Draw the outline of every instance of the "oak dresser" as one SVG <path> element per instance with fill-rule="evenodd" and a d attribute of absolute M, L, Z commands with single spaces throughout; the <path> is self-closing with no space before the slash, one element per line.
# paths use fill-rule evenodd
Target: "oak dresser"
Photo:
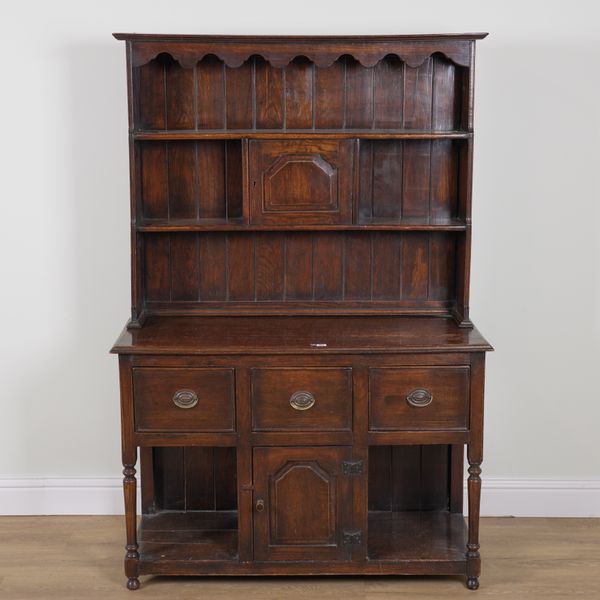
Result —
<path fill-rule="evenodd" d="M 269 37 L 114 34 L 127 48 L 131 190 L 132 316 L 111 352 L 119 354 L 126 528 L 125 571 L 129 590 L 138 589 L 140 575 L 218 575 L 429 574 L 464 575 L 469 589 L 477 589 L 480 565 L 478 532 L 483 432 L 484 358 L 491 348 L 469 320 L 474 72 L 475 42 L 486 34 L 355 37 Z M 463 515 L 464 447 L 468 461 L 468 520 Z M 141 507 L 136 507 L 137 466 L 141 481 Z"/>

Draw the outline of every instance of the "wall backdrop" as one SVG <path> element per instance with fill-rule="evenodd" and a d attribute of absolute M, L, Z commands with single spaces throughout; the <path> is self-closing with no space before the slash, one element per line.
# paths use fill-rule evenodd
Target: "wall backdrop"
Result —
<path fill-rule="evenodd" d="M 599 6 L 596 1 L 516 1 L 306 1 L 299 5 L 266 0 L 217 2 L 171 1 L 23 2 L 1 4 L 3 80 L 0 102 L 1 206 L 0 463 L 0 513 L 84 513 L 121 511 L 117 360 L 107 352 L 127 319 L 129 304 L 128 164 L 124 44 L 112 39 L 111 32 L 279 34 L 356 34 L 490 31 L 477 49 L 476 141 L 471 307 L 473 321 L 497 349 L 488 358 L 483 514 L 600 515 L 600 215 Z"/>

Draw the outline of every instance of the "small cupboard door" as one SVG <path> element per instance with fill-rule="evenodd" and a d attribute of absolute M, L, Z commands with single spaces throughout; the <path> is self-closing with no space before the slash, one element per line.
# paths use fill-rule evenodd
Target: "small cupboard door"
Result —
<path fill-rule="evenodd" d="M 249 190 L 251 210 L 251 223 L 256 224 L 343 224 L 352 222 L 352 141 L 348 140 L 250 140 L 249 145 Z"/>
<path fill-rule="evenodd" d="M 274 447 L 270 448 L 255 448 L 253 456 L 254 484 L 254 559 L 260 561 L 282 560 L 286 561 L 349 560 L 351 556 L 351 546 L 344 542 L 344 534 L 352 530 L 352 494 L 351 477 L 343 474 L 343 461 L 351 460 L 351 447 Z"/>

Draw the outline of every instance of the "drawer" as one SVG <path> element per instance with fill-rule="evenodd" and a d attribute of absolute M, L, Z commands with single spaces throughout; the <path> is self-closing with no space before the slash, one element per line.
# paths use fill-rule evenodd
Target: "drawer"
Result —
<path fill-rule="evenodd" d="M 468 430 L 469 367 L 451 367 L 419 368 L 409 367 L 370 369 L 369 380 L 369 422 L 371 430 Z"/>
<path fill-rule="evenodd" d="M 352 427 L 352 370 L 348 368 L 266 368 L 252 370 L 251 381 L 252 422 L 254 431 L 279 431 L 283 430 L 310 431 L 349 431 Z"/>
<path fill-rule="evenodd" d="M 249 144 L 249 189 L 252 223 L 279 224 L 294 223 L 317 224 L 342 224 L 351 222 L 352 168 L 352 142 L 348 140 L 282 140 L 262 141 L 252 140 Z"/>
<path fill-rule="evenodd" d="M 141 432 L 146 431 L 229 432 L 235 430 L 234 387 L 234 369 L 190 369 L 168 368 L 134 368 L 133 373 L 133 386 L 136 430 Z"/>

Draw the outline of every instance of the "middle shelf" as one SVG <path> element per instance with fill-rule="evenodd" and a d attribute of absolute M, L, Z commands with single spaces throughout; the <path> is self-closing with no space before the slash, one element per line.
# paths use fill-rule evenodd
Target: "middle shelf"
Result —
<path fill-rule="evenodd" d="M 134 148 L 139 174 L 133 189 L 136 206 L 135 228 L 141 232 L 213 231 L 320 229 L 348 231 L 366 229 L 421 231 L 464 231 L 468 228 L 469 200 L 465 185 L 470 167 L 470 149 L 464 140 L 366 140 L 332 139 L 152 141 L 137 142 Z"/>

